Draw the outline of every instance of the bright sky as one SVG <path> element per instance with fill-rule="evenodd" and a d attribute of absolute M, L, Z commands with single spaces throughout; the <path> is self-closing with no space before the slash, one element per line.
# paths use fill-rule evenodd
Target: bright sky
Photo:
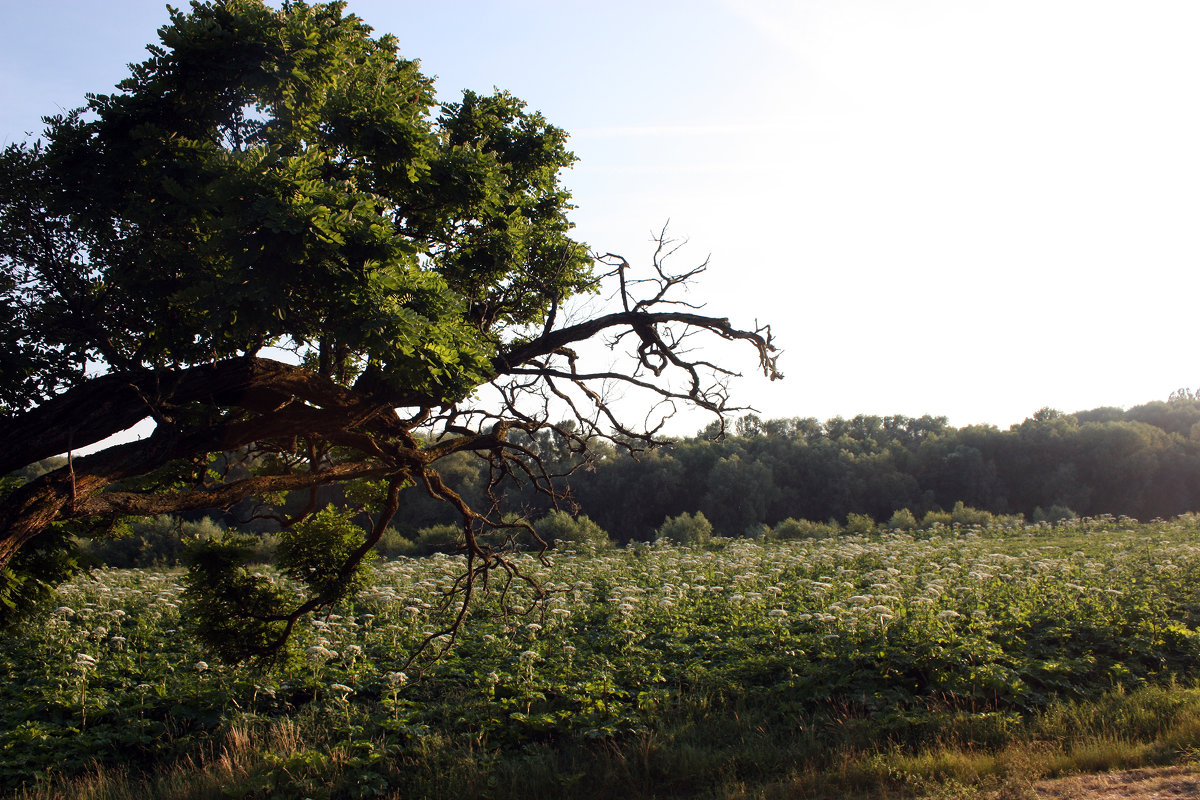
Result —
<path fill-rule="evenodd" d="M 784 382 L 742 381 L 735 396 L 767 417 L 946 414 L 954 425 L 986 423 L 1007 427 L 1046 405 L 1068 411 L 1162 400 L 1175 388 L 1200 386 L 1195 349 L 1200 252 L 1200 5 L 1193 0 L 780 0 L 413 2 L 406 0 L 351 0 L 348 7 L 377 29 L 398 36 L 404 55 L 420 59 L 448 101 L 462 89 L 507 89 L 568 131 L 581 162 L 566 178 L 575 195 L 577 233 L 596 250 L 622 253 L 635 265 L 650 258 L 649 234 L 670 219 L 672 233 L 690 240 L 678 264 L 711 257 L 711 270 L 690 298 L 747 326 L 770 321 L 783 350 Z M 84 92 L 110 90 L 167 19 L 163 5 L 150 0 L 41 0 L 37 4 L 7 1 L 0 10 L 0 144 L 24 140 L 44 115 L 82 105 Z"/>

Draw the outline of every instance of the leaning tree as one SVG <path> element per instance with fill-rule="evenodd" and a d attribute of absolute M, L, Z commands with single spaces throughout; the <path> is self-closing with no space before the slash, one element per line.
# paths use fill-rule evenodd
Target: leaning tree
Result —
<path fill-rule="evenodd" d="M 515 524 L 502 519 L 497 505 L 470 507 L 439 475 L 439 461 L 466 450 L 487 462 L 493 501 L 507 479 L 556 491 L 531 442 L 552 429 L 581 454 L 601 438 L 635 449 L 654 444 L 662 419 L 682 403 L 727 412 L 726 379 L 733 373 L 695 354 L 698 334 L 747 343 L 770 378 L 778 377 L 769 329 L 736 327 L 677 300 L 676 290 L 700 270 L 673 274 L 664 264 L 664 240 L 645 275 L 634 274 L 623 258 L 592 255 L 570 236 L 569 197 L 558 177 L 575 157 L 565 147 L 566 135 L 503 91 L 437 106 L 431 80 L 401 56 L 391 35 L 377 38 L 341 4 L 267 6 L 261 0 L 218 0 L 171 13 L 159 45 L 108 95 L 90 95 L 84 108 L 50 119 L 37 142 L 8 146 L 0 160 L 0 476 L 60 454 L 68 456 L 62 467 L 27 481 L 8 480 L 0 497 L 0 587 L 7 615 L 19 610 L 32 591 L 53 580 L 74 535 L 128 517 L 260 503 L 258 513 L 271 513 L 283 532 L 282 568 L 305 588 L 303 599 L 240 567 L 236 541 L 216 543 L 198 554 L 190 579 L 197 616 L 216 632 L 212 639 L 232 658 L 271 653 L 304 614 L 335 601 L 354 585 L 362 565 L 412 485 L 454 506 L 462 518 L 466 568 L 455 589 L 464 604 L 490 574 L 520 579 L 504 542 L 480 532 Z M 640 426 L 624 426 L 608 392 L 616 385 L 655 397 L 662 411 Z M 321 486 L 345 485 L 369 524 L 352 525 L 347 517 L 320 508 Z M 612 286 L 611 303 L 600 313 L 567 313 L 570 298 Z M 153 434 L 77 456 L 144 419 L 154 420 Z M 589 367 L 587 342 L 606 342 L 626 366 Z M 303 500 L 261 511 L 286 493 Z"/>

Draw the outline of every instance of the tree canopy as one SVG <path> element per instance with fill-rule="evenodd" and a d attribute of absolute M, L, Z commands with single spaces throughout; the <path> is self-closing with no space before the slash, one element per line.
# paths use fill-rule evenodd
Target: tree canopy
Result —
<path fill-rule="evenodd" d="M 726 413 L 728 370 L 695 357 L 690 338 L 699 333 L 749 344 L 767 376 L 778 377 L 769 328 L 742 329 L 673 299 L 675 290 L 702 270 L 668 271 L 665 235 L 645 276 L 614 255 L 597 258 L 571 237 L 570 202 L 559 175 L 574 162 L 564 133 L 505 91 L 438 105 L 431 80 L 340 3 L 267 6 L 258 0 L 216 0 L 173 11 L 148 55 L 111 94 L 89 95 L 85 107 L 47 120 L 41 139 L 7 147 L 0 160 L 0 429 L 0 476 L 63 453 L 68 463 L 23 483 L 9 481 L 0 506 L 0 590 L 10 606 L 57 573 L 36 566 L 69 547 L 68 533 L 104 527 L 123 517 L 227 506 L 252 498 L 292 536 L 285 573 L 311 577 L 300 601 L 244 571 L 233 542 L 207 553 L 190 578 L 203 613 L 224 616 L 223 638 L 244 640 L 232 657 L 270 653 L 302 615 L 341 596 L 398 506 L 400 490 L 411 483 L 458 508 L 469 561 L 461 595 L 494 570 L 518 579 L 502 550 L 476 536 L 483 526 L 506 526 L 497 506 L 472 508 L 440 479 L 438 463 L 457 452 L 474 452 L 489 465 L 489 491 L 514 478 L 554 491 L 528 440 L 549 427 L 579 452 L 604 436 L 632 449 L 653 443 L 663 417 L 683 402 Z M 623 425 L 605 393 L 614 382 L 657 399 L 661 412 L 641 429 Z M 344 483 L 370 521 L 356 533 L 319 509 L 319 486 Z M 599 337 L 629 357 L 625 367 L 589 368 L 576 345 Z M 612 310 L 581 318 L 563 312 L 569 298 L 612 285 Z M 73 455 L 149 417 L 153 434 L 84 456 Z M 301 510 L 280 510 L 279 492 L 308 492 Z"/>

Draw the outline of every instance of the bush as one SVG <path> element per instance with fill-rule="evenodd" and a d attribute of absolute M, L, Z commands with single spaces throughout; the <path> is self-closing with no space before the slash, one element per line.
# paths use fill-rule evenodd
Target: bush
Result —
<path fill-rule="evenodd" d="M 962 501 L 957 501 L 951 513 L 952 523 L 964 526 L 978 525 L 982 527 L 988 527 L 994 523 L 995 517 L 991 512 L 966 506 Z"/>
<path fill-rule="evenodd" d="M 365 567 L 375 556 L 374 551 L 368 551 L 354 570 L 347 573 L 341 568 L 361 546 L 364 534 L 363 528 L 352 520 L 348 512 L 336 509 L 331 505 L 280 533 L 276 552 L 279 569 L 294 580 L 307 584 L 313 597 L 329 602 L 354 593 L 368 581 L 369 574 Z"/>
<path fill-rule="evenodd" d="M 414 542 L 402 534 L 395 528 L 388 526 L 384 531 L 380 539 L 376 544 L 375 549 L 380 556 L 387 558 L 394 558 L 404 556 L 413 556 L 417 550 Z"/>
<path fill-rule="evenodd" d="M 426 556 L 436 553 L 452 553 L 459 549 L 463 543 L 462 525 L 446 523 L 423 528 L 417 531 L 417 537 L 413 543 L 413 554 L 417 556 Z"/>
<path fill-rule="evenodd" d="M 910 531 L 917 527 L 917 521 L 912 511 L 906 508 L 895 510 L 885 527 L 888 530 Z"/>
<path fill-rule="evenodd" d="M 787 518 L 776 525 L 771 531 L 770 538 L 777 540 L 810 539 L 821 539 L 835 537 L 840 533 L 840 527 L 833 521 L 825 523 Z"/>
<path fill-rule="evenodd" d="M 186 521 L 170 515 L 159 516 L 136 519 L 116 527 L 108 537 L 84 540 L 81 544 L 83 552 L 101 565 L 120 568 L 176 567 L 181 563 L 186 541 L 206 541 L 223 533 L 223 529 L 207 516 L 198 521 Z"/>
<path fill-rule="evenodd" d="M 575 517 L 563 510 L 554 510 L 533 524 L 535 531 L 548 544 L 552 546 L 568 542 L 595 547 L 606 547 L 612 545 L 608 533 L 586 515 Z"/>
<path fill-rule="evenodd" d="M 849 513 L 847 519 L 845 530 L 847 533 L 858 534 L 864 534 L 869 533 L 875 530 L 875 522 L 869 515 L 856 513 Z"/>
<path fill-rule="evenodd" d="M 925 514 L 921 520 L 919 527 L 925 531 L 939 525 L 949 527 L 954 523 L 951 512 L 929 510 Z"/>
<path fill-rule="evenodd" d="M 713 529 L 712 525 L 702 512 L 697 512 L 694 516 L 686 512 L 674 517 L 667 517 L 656 532 L 656 541 L 666 541 L 677 544 L 690 545 L 704 545 L 711 541 Z"/>
<path fill-rule="evenodd" d="M 769 525 L 760 522 L 751 524 L 746 527 L 741 534 L 742 538 L 764 541 L 769 539 L 771 534 L 771 529 Z"/>
<path fill-rule="evenodd" d="M 1077 514 L 1067 506 L 1063 505 L 1053 505 L 1048 510 L 1044 510 L 1039 507 L 1034 510 L 1032 521 L 1036 523 L 1046 522 L 1055 525 L 1077 518 Z"/>

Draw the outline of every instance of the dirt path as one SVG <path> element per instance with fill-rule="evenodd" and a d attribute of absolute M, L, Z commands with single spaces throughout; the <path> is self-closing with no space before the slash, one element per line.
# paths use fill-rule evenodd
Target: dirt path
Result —
<path fill-rule="evenodd" d="M 1038 800 L 1200 800 L 1200 770 L 1195 768 L 1172 767 L 1152 769 L 1140 769 L 1096 775 L 1071 777 L 1037 782 L 1034 786 Z"/>

